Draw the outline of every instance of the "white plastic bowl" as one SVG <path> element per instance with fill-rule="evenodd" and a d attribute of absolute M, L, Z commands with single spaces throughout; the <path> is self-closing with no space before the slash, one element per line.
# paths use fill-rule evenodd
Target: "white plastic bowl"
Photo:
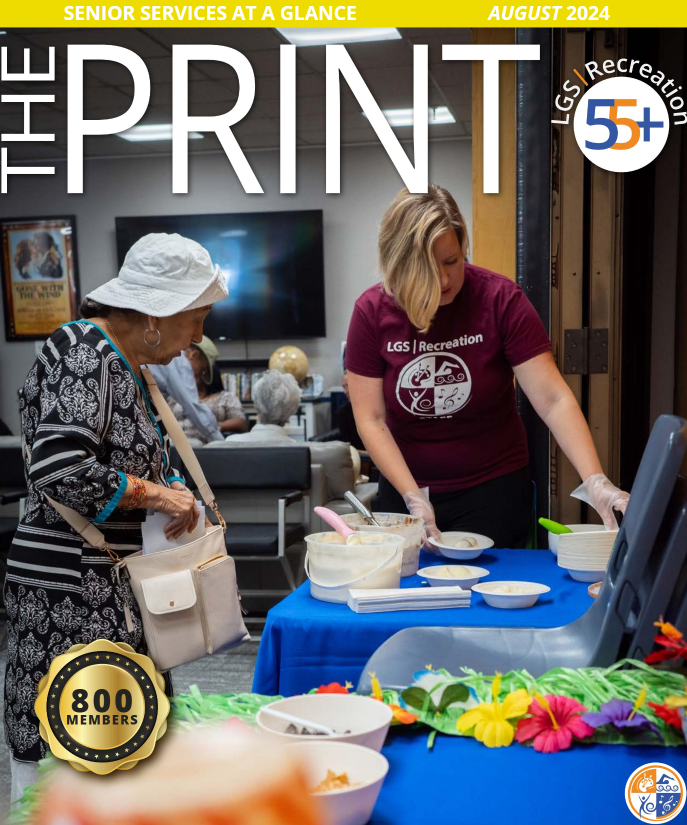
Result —
<path fill-rule="evenodd" d="M 513 609 L 525 608 L 533 606 L 541 595 L 550 591 L 550 587 L 538 583 L 518 581 L 500 581 L 477 584 L 472 587 L 473 592 L 479 593 L 490 606 L 498 608 Z M 527 588 L 527 593 L 504 593 L 494 592 L 498 587 L 510 586 L 520 588 Z"/>
<path fill-rule="evenodd" d="M 458 586 L 464 589 L 468 589 L 479 582 L 480 579 L 489 575 L 489 571 L 483 568 L 467 565 L 461 566 L 465 568 L 466 575 L 458 575 L 458 565 L 436 565 L 420 569 L 417 574 L 422 578 L 426 579 L 431 586 Z"/>
<path fill-rule="evenodd" d="M 606 571 L 594 570 L 587 571 L 568 569 L 569 575 L 575 580 L 581 582 L 592 583 L 597 582 L 604 577 Z"/>
<path fill-rule="evenodd" d="M 597 532 L 604 531 L 605 529 L 604 525 L 590 524 L 568 524 L 567 526 L 574 532 Z M 561 535 L 548 532 L 549 548 L 556 557 L 558 553 L 558 547 L 560 536 Z"/>
<path fill-rule="evenodd" d="M 469 560 L 477 558 L 484 550 L 493 547 L 494 541 L 480 534 L 460 531 L 452 531 L 442 533 L 442 543 L 432 538 L 428 539 L 429 543 L 438 549 L 442 555 L 450 559 L 465 560 Z M 478 543 L 477 547 L 460 549 L 453 545 L 460 540 L 469 537 L 475 539 Z"/>
<path fill-rule="evenodd" d="M 317 742 L 302 742 L 290 745 L 289 750 L 294 752 L 305 769 L 311 787 L 315 787 L 327 776 L 327 771 L 331 770 L 338 774 L 346 773 L 353 787 L 326 793 L 314 794 L 327 815 L 327 822 L 331 825 L 364 825 L 370 820 L 389 766 L 387 759 L 373 750 L 348 743 L 334 742 L 329 738 L 324 742 L 321 737 Z"/>
<path fill-rule="evenodd" d="M 335 736 L 328 736 L 289 734 L 285 732 L 290 723 L 270 715 L 264 708 L 257 713 L 257 726 L 264 734 L 283 743 L 323 741 L 325 737 L 327 742 L 337 741 L 359 745 L 377 751 L 381 751 L 393 716 L 391 709 L 380 701 L 363 696 L 340 694 L 308 694 L 286 698 L 270 704 L 271 707 L 315 723 L 323 724 L 337 731 L 351 730 L 350 734 L 342 734 Z"/>

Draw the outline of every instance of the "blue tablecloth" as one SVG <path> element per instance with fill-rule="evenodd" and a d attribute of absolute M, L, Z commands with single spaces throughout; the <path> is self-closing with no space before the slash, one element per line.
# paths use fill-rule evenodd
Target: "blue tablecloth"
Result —
<path fill-rule="evenodd" d="M 534 749 L 514 744 L 508 748 L 490 749 L 472 739 L 439 735 L 431 752 L 426 749 L 426 736 L 415 731 L 393 729 L 382 752 L 390 762 L 390 769 L 369 825 L 410 825 L 468 823 L 472 825 L 543 825 L 552 821 L 559 825 L 572 825 L 595 820 L 616 825 L 637 823 L 624 802 L 625 783 L 633 771 L 646 763 L 659 762 L 670 765 L 687 778 L 687 748 L 608 745 L 576 745 L 570 750 L 551 755 L 539 754 Z M 674 822 L 679 823 L 687 818 L 684 810 Z"/>
<path fill-rule="evenodd" d="M 477 593 L 472 595 L 472 607 L 465 609 L 410 611 L 376 614 L 356 614 L 345 605 L 325 603 L 311 598 L 308 581 L 269 611 L 257 658 L 253 687 L 255 692 L 267 695 L 295 695 L 333 681 L 356 684 L 368 659 L 381 644 L 398 631 L 411 626 L 507 626 L 556 627 L 572 622 L 586 611 L 592 602 L 587 591 L 588 585 L 572 580 L 568 573 L 557 566 L 555 557 L 547 550 L 490 550 L 471 563 L 490 569 L 490 580 L 519 580 L 539 582 L 551 586 L 551 592 L 540 598 L 534 607 L 521 610 L 505 610 L 488 607 Z M 422 552 L 420 566 L 447 563 L 444 559 Z M 402 579 L 402 587 L 420 586 L 418 576 Z M 434 667 L 441 667 L 441 662 L 433 662 Z"/>

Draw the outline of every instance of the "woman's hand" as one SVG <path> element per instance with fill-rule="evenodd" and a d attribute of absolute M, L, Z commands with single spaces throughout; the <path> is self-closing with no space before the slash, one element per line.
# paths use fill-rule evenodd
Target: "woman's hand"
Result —
<path fill-rule="evenodd" d="M 173 488 L 168 488 L 161 485 L 146 483 L 147 494 L 145 506 L 171 517 L 164 530 L 166 537 L 177 539 L 185 532 L 191 532 L 197 525 L 199 514 L 195 496 L 179 482 L 173 482 Z"/>
<path fill-rule="evenodd" d="M 590 504 L 600 515 L 607 530 L 616 530 L 618 526 L 614 513 L 614 509 L 624 514 L 630 497 L 629 494 L 619 489 L 601 472 L 588 477 L 571 495 Z"/>
<path fill-rule="evenodd" d="M 424 522 L 425 531 L 428 537 L 441 541 L 441 533 L 437 526 L 433 507 L 427 497 L 419 490 L 403 493 L 403 499 L 411 515 L 422 518 Z M 432 544 L 428 544 L 423 548 L 433 553 L 440 553 Z"/>

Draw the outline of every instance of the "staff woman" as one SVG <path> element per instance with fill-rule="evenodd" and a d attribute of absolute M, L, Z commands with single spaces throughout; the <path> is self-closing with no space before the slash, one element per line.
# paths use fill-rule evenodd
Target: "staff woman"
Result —
<path fill-rule="evenodd" d="M 526 434 L 516 408 L 513 375 L 580 475 L 594 504 L 607 526 L 615 526 L 613 509 L 624 511 L 629 496 L 614 487 L 604 474 L 587 424 L 575 398 L 556 367 L 543 323 L 519 286 L 507 278 L 467 263 L 468 237 L 465 221 L 453 197 L 442 187 L 430 184 L 428 194 L 413 194 L 403 189 L 385 213 L 379 233 L 379 259 L 383 282 L 367 289 L 355 303 L 345 351 L 350 393 L 359 432 L 382 476 L 375 510 L 401 513 L 405 503 L 410 513 L 424 518 L 429 535 L 439 537 L 439 530 L 467 530 L 489 535 L 498 547 L 523 546 L 532 514 L 532 485 L 529 477 Z"/>
<path fill-rule="evenodd" d="M 146 652 L 140 614 L 125 576 L 119 579 L 109 555 L 87 545 L 50 504 L 48 498 L 76 510 L 101 528 L 111 548 L 123 557 L 141 548 L 141 523 L 148 508 L 170 516 L 165 532 L 176 537 L 196 526 L 198 515 L 195 499 L 171 467 L 169 438 L 150 398 L 140 370 L 143 363 L 167 364 L 191 343 L 201 341 L 203 323 L 213 303 L 227 296 L 225 279 L 201 245 L 178 235 L 152 234 L 140 239 L 129 251 L 118 276 L 92 292 L 81 305 L 83 320 L 63 325 L 50 336 L 30 370 L 19 398 L 28 495 L 26 508 L 10 549 L 4 593 L 8 619 L 8 649 L 5 683 L 4 722 L 11 755 L 13 801 L 36 776 L 35 766 L 46 750 L 34 710 L 38 685 L 54 658 L 76 644 L 86 644 L 102 638 L 130 644 L 137 652 Z M 123 606 L 130 605 L 134 629 L 128 628 Z"/>

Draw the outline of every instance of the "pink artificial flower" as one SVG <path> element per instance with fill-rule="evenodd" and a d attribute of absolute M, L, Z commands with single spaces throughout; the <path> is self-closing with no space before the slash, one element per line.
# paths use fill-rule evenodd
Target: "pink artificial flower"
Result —
<path fill-rule="evenodd" d="M 586 711 L 585 706 L 573 699 L 562 696 L 547 695 L 546 697 L 537 696 L 529 708 L 530 717 L 519 721 L 515 737 L 520 744 L 533 739 L 534 748 L 540 753 L 553 753 L 567 749 L 571 746 L 573 738 L 582 739 L 592 735 L 595 729 L 580 718 L 580 714 Z"/>

